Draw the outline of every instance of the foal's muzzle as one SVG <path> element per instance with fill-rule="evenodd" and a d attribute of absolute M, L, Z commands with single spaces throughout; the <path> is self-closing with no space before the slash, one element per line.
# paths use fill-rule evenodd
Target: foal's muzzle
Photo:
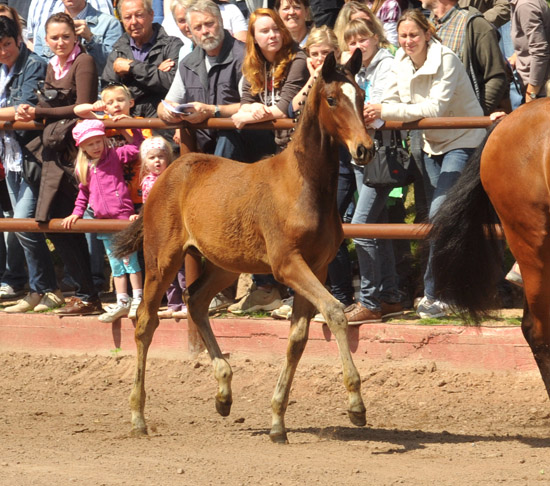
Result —
<path fill-rule="evenodd" d="M 372 146 L 367 148 L 364 144 L 359 144 L 356 148 L 354 153 L 352 152 L 351 154 L 355 162 L 361 165 L 365 165 L 370 162 L 374 155 L 374 147 Z"/>

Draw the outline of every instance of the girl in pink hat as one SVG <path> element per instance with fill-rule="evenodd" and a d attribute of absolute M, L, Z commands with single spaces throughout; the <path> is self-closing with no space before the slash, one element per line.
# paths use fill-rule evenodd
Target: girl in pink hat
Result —
<path fill-rule="evenodd" d="M 69 229 L 78 219 L 82 218 L 88 206 L 92 208 L 97 219 L 137 219 L 129 191 L 124 179 L 123 165 L 136 160 L 143 137 L 140 130 L 134 130 L 132 136 L 127 134 L 129 144 L 111 149 L 107 144 L 104 123 L 99 120 L 84 120 L 76 125 L 73 131 L 73 137 L 79 149 L 75 166 L 75 174 L 79 181 L 79 191 L 72 214 L 63 220 L 63 227 Z M 114 234 L 101 234 L 97 237 L 103 241 L 112 271 L 117 299 L 116 305 L 109 307 L 106 313 L 99 316 L 100 322 L 112 322 L 121 317 L 135 318 L 137 309 L 142 297 L 142 275 L 136 252 L 121 259 L 114 257 L 111 248 Z M 133 296 L 129 297 L 126 274 L 129 275 Z"/>

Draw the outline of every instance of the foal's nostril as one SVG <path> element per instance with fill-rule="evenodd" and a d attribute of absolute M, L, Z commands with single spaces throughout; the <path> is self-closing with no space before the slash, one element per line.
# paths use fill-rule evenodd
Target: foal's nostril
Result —
<path fill-rule="evenodd" d="M 367 153 L 367 149 L 363 146 L 365 145 L 360 144 L 357 148 L 356 153 L 358 161 L 359 160 L 364 160 L 366 156 Z"/>

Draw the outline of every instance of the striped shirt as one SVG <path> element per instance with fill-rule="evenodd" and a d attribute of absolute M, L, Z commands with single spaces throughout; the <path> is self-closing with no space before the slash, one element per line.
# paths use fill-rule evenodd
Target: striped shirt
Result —
<path fill-rule="evenodd" d="M 462 60 L 465 41 L 467 19 L 468 17 L 468 12 L 466 9 L 462 9 L 456 4 L 452 9 L 447 12 L 441 19 L 433 18 L 438 36 L 441 38 L 441 43 L 449 48 Z"/>
<path fill-rule="evenodd" d="M 55 13 L 63 12 L 65 8 L 62 0 L 32 0 L 29 8 L 29 12 L 27 20 L 27 37 L 33 40 L 40 26 L 44 26 L 49 17 Z M 113 15 L 114 13 L 112 0 L 88 0 L 87 3 L 101 12 Z"/>

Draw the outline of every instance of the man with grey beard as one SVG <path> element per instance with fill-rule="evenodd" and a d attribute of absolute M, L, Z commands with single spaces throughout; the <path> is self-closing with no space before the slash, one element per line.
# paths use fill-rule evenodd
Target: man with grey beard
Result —
<path fill-rule="evenodd" d="M 237 40 L 227 31 L 223 29 L 223 23 L 219 8 L 212 0 L 198 0 L 187 9 L 186 18 L 196 48 L 180 62 L 176 75 L 165 101 L 173 106 L 185 103 L 190 104 L 183 114 L 174 113 L 161 102 L 158 107 L 158 116 L 167 123 L 174 123 L 183 120 L 193 124 L 200 123 L 209 118 L 228 118 L 238 111 L 240 105 L 242 77 L 242 67 L 245 51 L 245 44 Z M 197 144 L 201 151 L 242 161 L 240 134 L 236 131 L 206 130 L 196 130 Z"/>

